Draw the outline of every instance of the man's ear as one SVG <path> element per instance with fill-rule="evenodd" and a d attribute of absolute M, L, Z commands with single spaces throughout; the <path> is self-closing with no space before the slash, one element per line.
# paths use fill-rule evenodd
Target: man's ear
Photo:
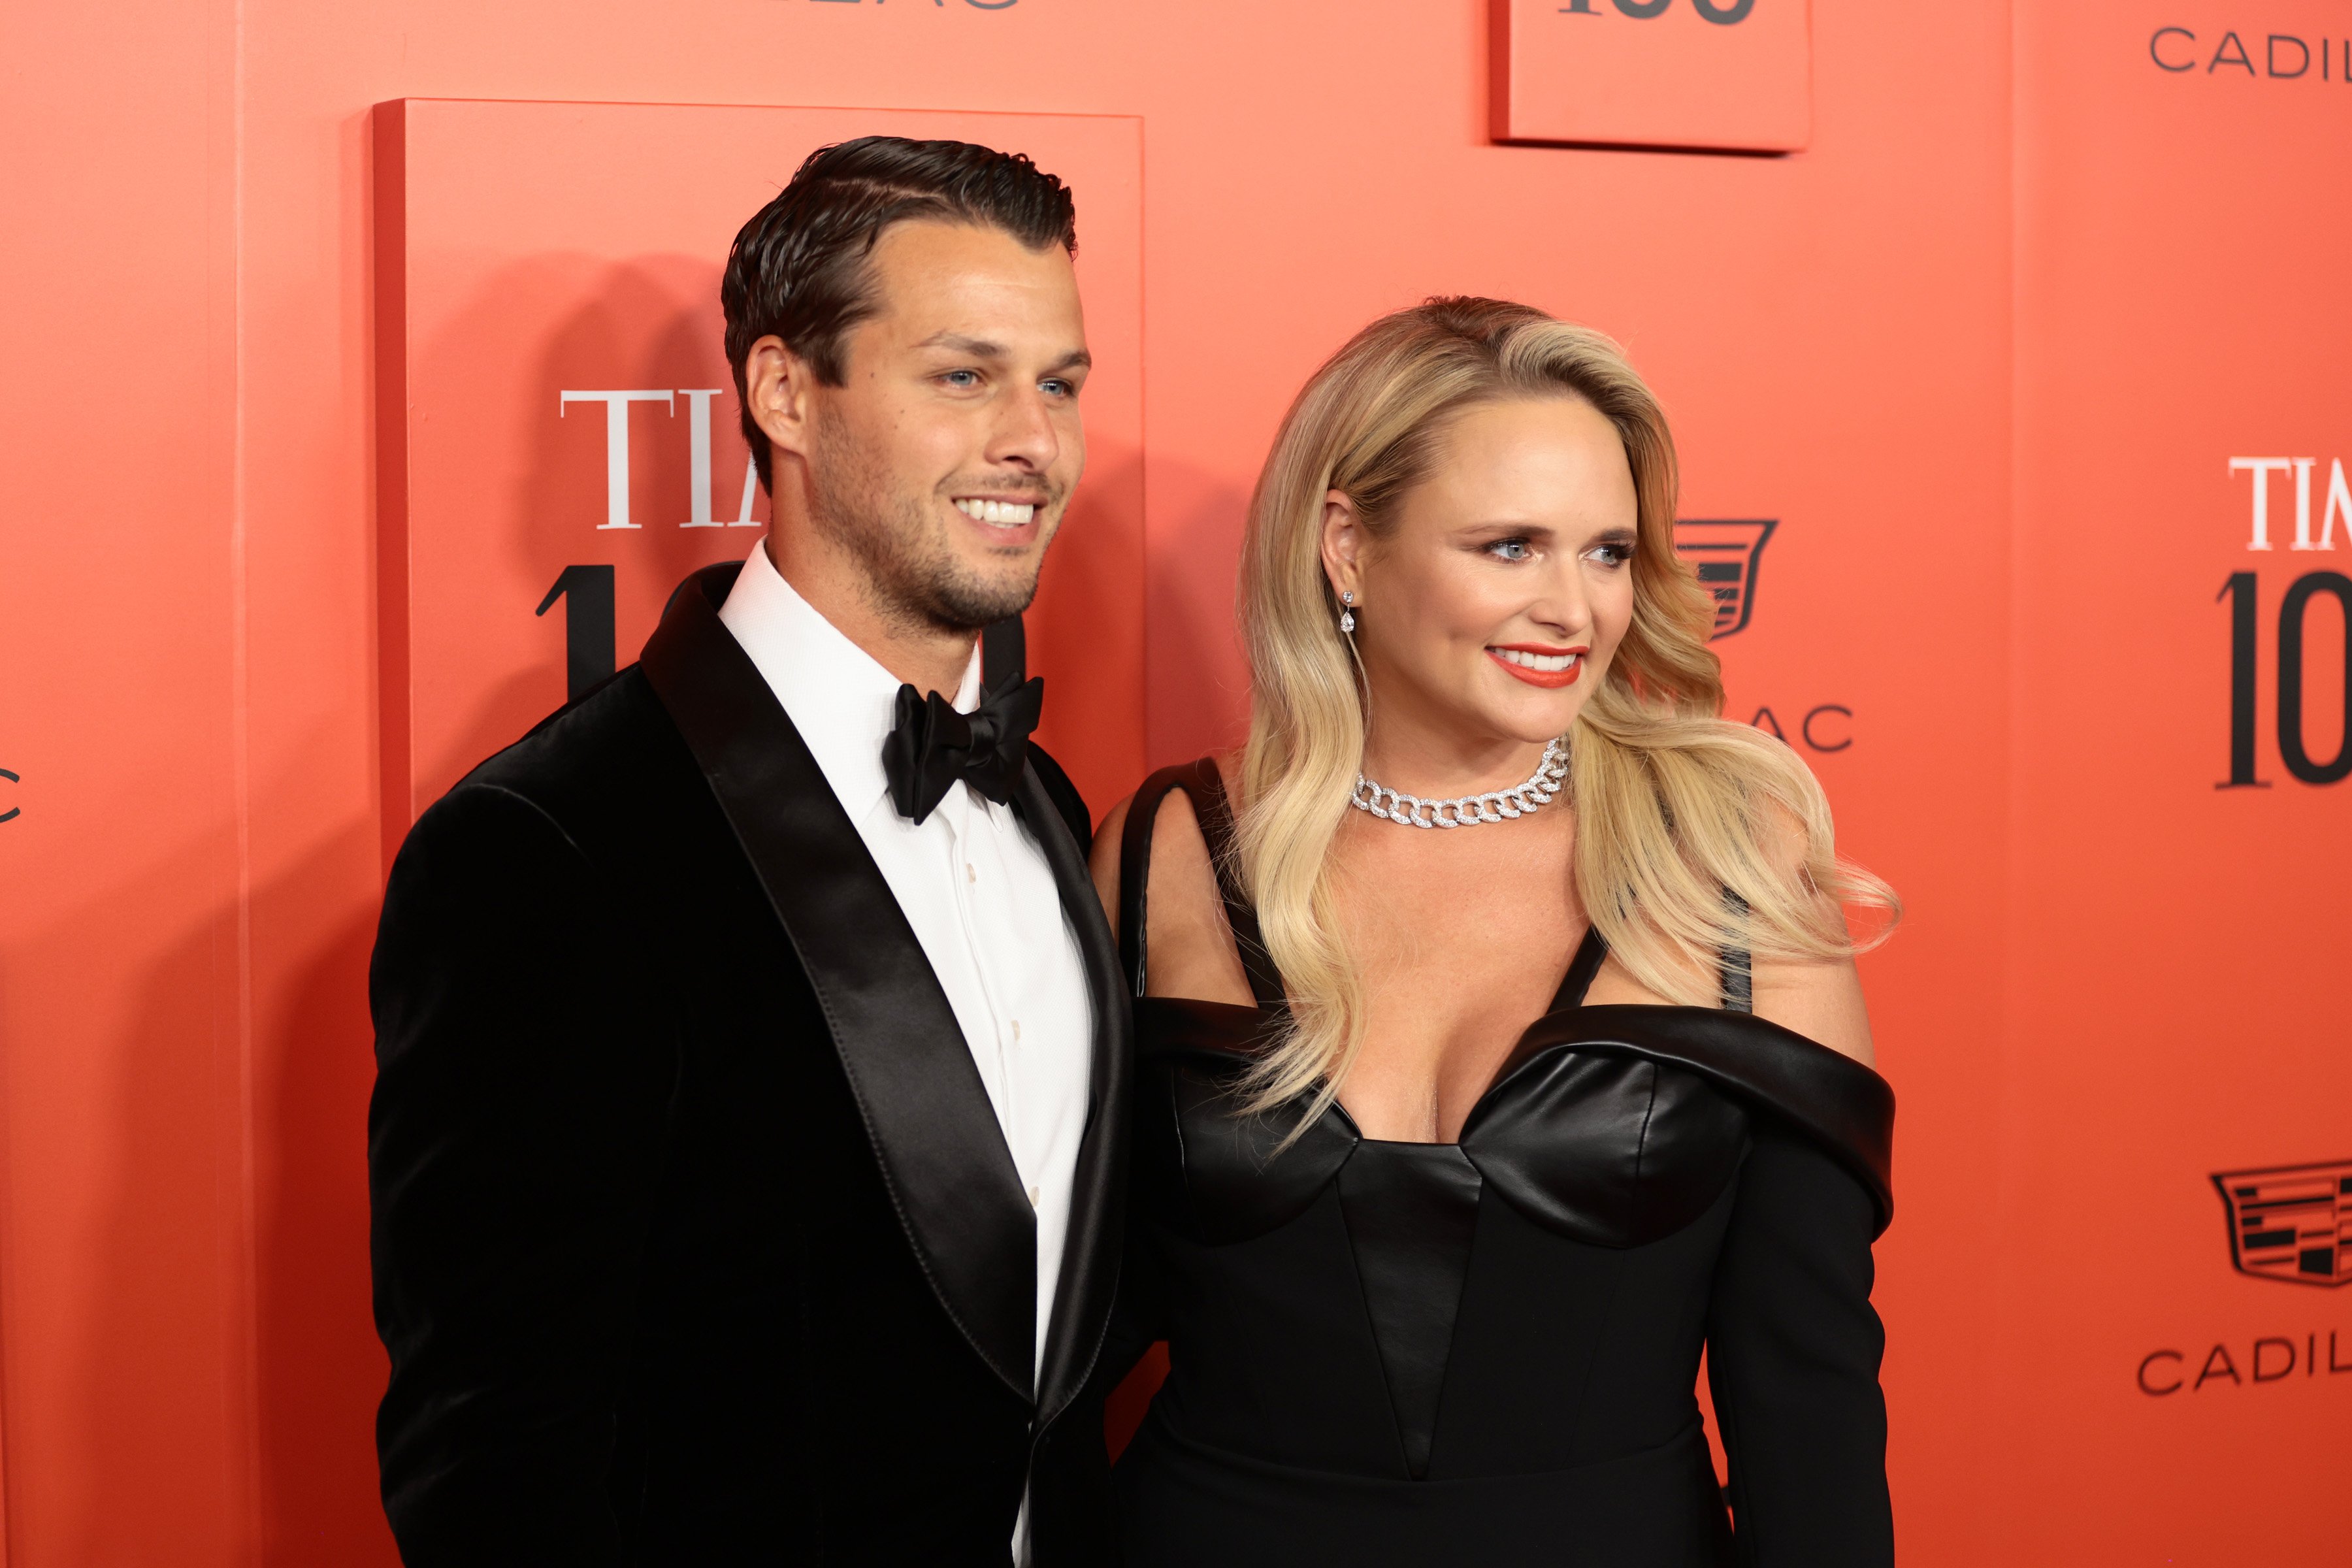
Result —
<path fill-rule="evenodd" d="M 776 450 L 805 459 L 809 456 L 814 398 L 817 382 L 813 367 L 788 347 L 779 336 L 772 334 L 757 340 L 745 357 L 744 380 L 748 411 Z"/>
<path fill-rule="evenodd" d="M 1361 553 L 1367 540 L 1361 519 L 1351 499 L 1339 489 L 1328 490 L 1324 500 L 1320 551 L 1327 575 L 1335 599 L 1344 592 L 1353 592 L 1357 607 L 1362 606 Z"/>

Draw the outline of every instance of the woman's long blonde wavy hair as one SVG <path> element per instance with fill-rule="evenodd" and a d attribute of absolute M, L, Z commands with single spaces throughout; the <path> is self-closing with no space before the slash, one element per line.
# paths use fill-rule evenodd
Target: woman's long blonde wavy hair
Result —
<path fill-rule="evenodd" d="M 1568 795 L 1578 818 L 1572 874 L 1585 912 L 1633 979 L 1674 1004 L 1714 1003 L 1721 951 L 1741 946 L 1761 960 L 1833 960 L 1855 952 L 1840 905 L 1898 910 L 1885 883 L 1835 858 L 1831 813 L 1818 782 L 1785 743 L 1723 718 L 1719 658 L 1707 648 L 1715 606 L 1673 544 L 1678 477 L 1673 440 L 1657 401 L 1610 339 L 1520 304 L 1439 298 L 1374 321 L 1317 372 L 1288 412 L 1253 497 L 1243 551 L 1239 613 L 1254 681 L 1253 721 L 1241 764 L 1234 869 L 1255 906 L 1265 944 L 1286 984 L 1292 1020 L 1249 1080 L 1249 1103 L 1262 1109 L 1317 1089 L 1317 1111 L 1336 1096 L 1362 1044 L 1364 1006 L 1360 976 L 1338 936 L 1330 856 L 1364 754 L 1368 697 L 1322 563 L 1326 492 L 1348 495 L 1375 544 L 1403 495 L 1428 475 L 1454 417 L 1476 404 L 1520 398 L 1580 397 L 1611 420 L 1623 442 L 1638 500 L 1632 622 L 1607 673 L 1570 731 Z"/>

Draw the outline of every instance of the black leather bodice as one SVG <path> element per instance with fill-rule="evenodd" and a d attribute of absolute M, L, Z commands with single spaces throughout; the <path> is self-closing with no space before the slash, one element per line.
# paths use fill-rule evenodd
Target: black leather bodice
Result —
<path fill-rule="evenodd" d="M 1606 949 L 1588 932 L 1551 1010 L 1528 1028 L 1452 1145 L 1367 1140 L 1336 1101 L 1302 1128 L 1312 1097 L 1257 1116 L 1238 1113 L 1237 1085 L 1281 1014 L 1280 992 L 1247 905 L 1227 886 L 1227 910 L 1259 1006 L 1142 996 L 1150 820 L 1168 787 L 1187 788 L 1221 867 L 1229 826 L 1213 766 L 1159 774 L 1132 805 L 1124 858 L 1123 955 L 1139 991 L 1131 1331 L 1169 1339 L 1172 1372 L 1121 1472 L 1130 1552 L 1148 1563 L 1273 1562 L 1289 1524 L 1323 1552 L 1350 1531 L 1359 1563 L 1576 1561 L 1545 1522 L 1582 1497 L 1592 1563 L 1679 1564 L 1719 1560 L 1729 1542 L 1697 1418 L 1694 1385 L 1703 1344 L 1720 1364 L 1742 1333 L 1723 1281 L 1744 1211 L 1764 1202 L 1826 1205 L 1819 1218 L 1848 1283 L 1842 1309 L 1814 1314 L 1849 1368 L 1825 1379 L 1866 1447 L 1884 1425 L 1874 1381 L 1878 1328 L 1867 1307 L 1868 1247 L 1892 1212 L 1885 1171 L 1892 1094 L 1869 1068 L 1743 1011 L 1580 1005 Z M 1863 1466 L 1852 1510 L 1866 1537 L 1885 1510 L 1883 1473 Z M 1727 964 L 1727 1001 L 1745 1003 L 1745 962 Z M 1865 1549 L 1806 1561 L 1877 1562 Z"/>

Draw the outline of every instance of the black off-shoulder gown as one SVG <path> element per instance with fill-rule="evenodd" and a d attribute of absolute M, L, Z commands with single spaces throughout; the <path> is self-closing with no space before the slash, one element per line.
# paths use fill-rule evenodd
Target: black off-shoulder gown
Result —
<path fill-rule="evenodd" d="M 1893 1559 L 1871 1244 L 1888 1221 L 1892 1091 L 1866 1067 L 1748 1013 L 1745 957 L 1726 964 L 1726 1009 L 1580 1005 L 1605 949 L 1588 934 L 1549 1012 L 1529 1027 L 1451 1145 L 1366 1140 L 1336 1104 L 1278 1152 L 1307 1105 L 1244 1119 L 1230 1091 L 1283 1001 L 1249 908 L 1229 884 L 1223 893 L 1258 1006 L 1143 996 L 1146 886 L 1152 821 L 1169 788 L 1187 790 L 1220 868 L 1232 826 L 1213 763 L 1156 773 L 1132 805 L 1122 846 L 1122 955 L 1135 989 L 1139 1052 L 1130 1258 L 1112 1358 L 1122 1366 L 1153 1339 L 1169 1342 L 1171 1371 L 1116 1472 L 1129 1568 L 1419 1567 L 1534 1568 L 1860 1568 Z M 1731 1475 L 1718 1489 L 1694 1393 L 1703 1348 Z"/>

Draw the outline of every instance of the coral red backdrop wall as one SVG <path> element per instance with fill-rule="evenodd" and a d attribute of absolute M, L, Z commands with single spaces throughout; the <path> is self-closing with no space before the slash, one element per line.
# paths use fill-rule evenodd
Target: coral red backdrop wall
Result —
<path fill-rule="evenodd" d="M 1696 129 L 1696 145 L 1796 145 L 1786 154 L 1604 147 L 1493 54 L 1511 28 L 1581 27 L 1672 86 L 1679 56 L 1739 36 L 1737 0 L 1490 5 L 1478 0 L 520 0 L 497 8 L 443 0 L 125 0 L 110 8 L 18 7 L 10 23 L 0 594 L 0 1443 L 9 1563 L 386 1564 L 368 1423 L 384 1369 L 367 1321 L 362 1121 L 371 1070 L 362 980 L 400 776 L 426 791 L 562 690 L 569 600 L 532 614 L 561 567 L 667 568 L 721 554 L 740 479 L 729 398 L 711 398 L 710 534 L 692 534 L 694 398 L 631 408 L 635 555 L 589 553 L 609 517 L 607 405 L 560 392 L 724 388 L 694 330 L 733 211 L 621 244 L 671 261 L 619 277 L 540 256 L 544 327 L 499 312 L 494 265 L 436 317 L 542 395 L 539 423 L 461 430 L 504 488 L 480 501 L 562 532 L 473 541 L 515 685 L 390 757 L 386 619 L 384 460 L 416 427 L 379 398 L 389 371 L 457 364 L 386 347 L 383 104 L 411 100 L 800 108 L 826 128 L 987 116 L 1123 127 L 1132 156 L 1067 140 L 1082 216 L 1134 281 L 1087 279 L 1133 392 L 1096 453 L 1101 576 L 1042 618 L 1048 660 L 1103 640 L 1141 705 L 1088 768 L 1098 810 L 1129 773 L 1230 741 L 1246 700 L 1229 606 L 1243 500 L 1297 384 L 1363 320 L 1436 290 L 1519 296 L 1623 339 L 1677 421 L 1691 519 L 1756 525 L 1723 640 L 1736 717 L 1781 732 L 1829 786 L 1849 849 L 1901 887 L 1912 918 L 1864 972 L 1899 1115 L 1896 1223 L 1880 1250 L 1898 1527 L 1909 1563 L 2338 1563 L 2330 1497 L 2352 1448 L 2346 963 L 2346 605 L 2352 600 L 2352 307 L 2343 296 L 2352 23 L 2324 0 L 1909 5 L 1770 0 L 1769 126 Z M 531 153 L 584 194 L 540 216 L 628 228 L 691 187 L 755 203 L 734 132 L 667 164 L 554 139 Z M 618 584 L 615 639 L 641 635 L 656 583 Z M 523 150 L 494 136 L 472 151 L 473 178 L 513 177 Z M 560 359 L 605 324 L 622 377 Z"/>

